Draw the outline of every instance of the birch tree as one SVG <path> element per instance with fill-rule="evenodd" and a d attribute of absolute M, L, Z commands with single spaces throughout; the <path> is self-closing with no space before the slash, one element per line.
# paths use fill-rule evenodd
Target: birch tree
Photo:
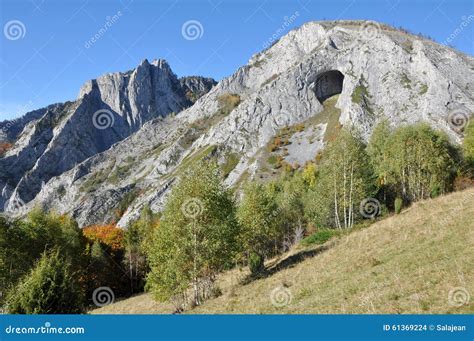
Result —
<path fill-rule="evenodd" d="M 308 196 L 309 203 L 307 212 L 311 219 L 320 227 L 334 227 L 340 229 L 352 228 L 359 217 L 359 206 L 362 200 L 373 195 L 372 173 L 363 142 L 347 130 L 342 130 L 336 139 L 329 144 L 324 152 L 319 169 L 319 175 L 315 189 Z"/>
<path fill-rule="evenodd" d="M 167 202 L 160 224 L 155 233 L 148 254 L 151 271 L 148 276 L 148 284 L 157 299 L 162 300 L 173 299 L 180 308 L 189 304 L 198 305 L 211 294 L 214 281 L 217 273 L 230 266 L 235 256 L 237 245 L 238 226 L 235 217 L 235 205 L 230 191 L 224 187 L 222 180 L 218 172 L 218 167 L 215 163 L 208 161 L 200 161 L 185 172 Z M 191 299 L 188 294 L 190 290 L 192 294 Z"/>

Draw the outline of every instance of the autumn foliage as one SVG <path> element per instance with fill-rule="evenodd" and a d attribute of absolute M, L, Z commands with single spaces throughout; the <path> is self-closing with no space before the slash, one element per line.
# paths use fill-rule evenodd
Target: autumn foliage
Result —
<path fill-rule="evenodd" d="M 116 251 L 124 248 L 124 231 L 112 224 L 107 225 L 92 225 L 83 229 L 83 233 L 86 238 L 91 242 L 97 241 L 109 247 L 113 250 Z"/>
<path fill-rule="evenodd" d="M 3 156 L 7 151 L 11 149 L 13 145 L 11 143 L 5 142 L 0 142 L 0 156 Z"/>

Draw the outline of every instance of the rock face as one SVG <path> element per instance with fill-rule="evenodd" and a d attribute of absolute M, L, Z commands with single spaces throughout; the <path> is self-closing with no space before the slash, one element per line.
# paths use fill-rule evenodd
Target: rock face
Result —
<path fill-rule="evenodd" d="M 211 154 L 228 168 L 227 185 L 235 185 L 257 174 L 261 177 L 265 164 L 267 143 L 283 128 L 304 122 L 304 129 L 289 139 L 305 148 L 288 148 L 286 159 L 301 162 L 312 159 L 324 146 L 324 139 L 339 125 L 359 131 L 368 140 L 374 125 L 385 118 L 394 126 L 423 121 L 447 133 L 455 143 L 462 142 L 462 132 L 451 124 L 452 113 L 467 119 L 474 110 L 474 58 L 429 40 L 376 23 L 355 21 L 332 22 L 310 22 L 289 33 L 268 49 L 252 57 L 248 63 L 210 89 L 212 81 L 203 78 L 175 79 L 164 61 L 142 64 L 132 72 L 104 76 L 83 86 L 78 101 L 51 108 L 38 120 L 25 127 L 13 149 L 0 162 L 2 198 L 12 204 L 15 198 L 28 202 L 26 209 L 39 205 L 73 215 L 81 226 L 115 220 L 123 227 L 136 218 L 144 204 L 160 211 L 175 180 L 190 161 Z M 114 126 L 106 129 L 94 129 L 91 120 L 91 110 L 105 109 L 114 112 Z M 165 115 L 171 111 L 178 115 Z"/>
<path fill-rule="evenodd" d="M 77 101 L 54 105 L 26 114 L 23 118 L 12 122 L 2 122 L 0 126 L 5 133 L 4 140 L 15 141 L 14 146 L 0 161 L 0 208 L 13 209 L 18 206 L 18 202 L 28 202 L 35 198 L 49 180 L 66 172 L 90 157 L 109 149 L 115 143 L 121 141 L 140 129 L 146 122 L 157 117 L 163 117 L 172 112 L 179 112 L 193 103 L 186 95 L 200 96 L 214 85 L 215 81 L 198 77 L 190 77 L 181 82 L 163 59 L 150 63 L 145 59 L 136 69 L 125 73 L 108 74 L 87 82 L 81 89 Z"/>

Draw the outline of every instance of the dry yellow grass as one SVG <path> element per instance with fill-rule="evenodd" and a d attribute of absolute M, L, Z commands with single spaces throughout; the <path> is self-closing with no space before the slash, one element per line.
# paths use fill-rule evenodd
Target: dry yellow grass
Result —
<path fill-rule="evenodd" d="M 329 243 L 327 250 L 270 276 L 242 285 L 241 280 L 247 273 L 235 270 L 223 274 L 219 280 L 223 295 L 187 312 L 195 314 L 248 313 L 252 314 L 273 313 L 305 314 L 348 313 L 405 313 L 474 313 L 474 304 L 468 298 L 474 294 L 474 188 L 439 198 L 418 203 L 396 216 L 392 216 L 361 230 L 356 231 Z M 150 295 L 144 294 L 95 311 L 96 313 L 172 313 L 172 306 L 154 303 Z"/>

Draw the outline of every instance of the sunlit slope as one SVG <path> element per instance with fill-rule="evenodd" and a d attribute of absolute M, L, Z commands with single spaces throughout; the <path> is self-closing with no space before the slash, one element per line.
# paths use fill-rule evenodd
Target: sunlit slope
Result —
<path fill-rule="evenodd" d="M 473 313 L 474 306 L 470 297 L 474 295 L 474 188 L 439 198 L 418 203 L 400 214 L 380 221 L 367 228 L 356 231 L 328 243 L 318 252 L 306 252 L 308 257 L 298 263 L 298 256 L 294 262 L 279 261 L 286 266 L 264 278 L 242 285 L 246 273 L 236 270 L 223 274 L 218 281 L 223 293 L 220 297 L 207 301 L 200 307 L 187 311 L 187 313 L 288 313 L 292 314 L 317 313 Z M 172 313 L 172 305 L 154 303 L 150 294 L 144 294 L 94 311 L 94 313 Z"/>

